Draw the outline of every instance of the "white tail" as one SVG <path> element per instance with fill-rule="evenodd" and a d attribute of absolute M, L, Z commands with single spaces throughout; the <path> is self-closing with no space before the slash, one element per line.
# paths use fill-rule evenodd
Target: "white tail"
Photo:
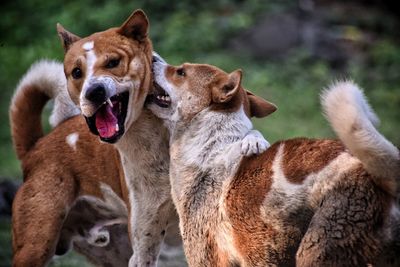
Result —
<path fill-rule="evenodd" d="M 400 154 L 398 149 L 376 130 L 375 126 L 379 123 L 379 120 L 369 105 L 362 91 L 352 82 L 346 81 L 336 83 L 323 92 L 321 96 L 322 107 L 329 122 L 340 139 L 352 154 L 362 162 L 365 168 L 374 178 L 376 183 L 392 194 L 396 194 L 400 172 Z"/>

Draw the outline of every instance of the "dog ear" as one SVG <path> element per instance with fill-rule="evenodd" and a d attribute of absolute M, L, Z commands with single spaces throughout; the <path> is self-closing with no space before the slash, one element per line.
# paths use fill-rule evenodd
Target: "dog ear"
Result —
<path fill-rule="evenodd" d="M 246 90 L 247 97 L 249 101 L 250 112 L 250 116 L 260 118 L 265 117 L 272 113 L 276 111 L 277 109 L 276 105 L 258 96 L 257 96 L 250 92 Z"/>
<path fill-rule="evenodd" d="M 149 23 L 148 19 L 146 15 L 142 10 L 139 9 L 134 11 L 131 15 L 123 24 L 118 30 L 118 34 L 119 33 L 129 38 L 132 38 L 140 42 L 144 40 L 148 35 L 149 27 Z"/>
<path fill-rule="evenodd" d="M 73 34 L 66 30 L 65 29 L 61 24 L 57 23 L 57 31 L 63 45 L 65 54 L 68 51 L 72 44 L 81 39 L 80 37 L 74 34 Z"/>
<path fill-rule="evenodd" d="M 218 103 L 225 103 L 232 99 L 232 97 L 236 95 L 241 87 L 242 71 L 239 69 L 229 74 L 227 80 L 220 86 L 214 87 L 212 91 L 212 98 L 213 102 Z"/>

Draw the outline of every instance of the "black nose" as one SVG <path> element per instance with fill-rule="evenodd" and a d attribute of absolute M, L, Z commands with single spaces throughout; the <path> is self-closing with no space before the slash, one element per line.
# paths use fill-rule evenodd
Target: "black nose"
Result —
<path fill-rule="evenodd" d="M 103 85 L 101 84 L 95 84 L 93 85 L 87 89 L 85 96 L 85 98 L 93 102 L 93 103 L 100 104 L 106 101 L 106 91 Z"/>
<path fill-rule="evenodd" d="M 157 53 L 153 51 L 152 63 L 159 62 L 166 63 L 164 59 Z"/>
<path fill-rule="evenodd" d="M 157 56 L 153 55 L 152 59 L 152 63 L 158 62 L 159 60 L 159 58 Z"/>

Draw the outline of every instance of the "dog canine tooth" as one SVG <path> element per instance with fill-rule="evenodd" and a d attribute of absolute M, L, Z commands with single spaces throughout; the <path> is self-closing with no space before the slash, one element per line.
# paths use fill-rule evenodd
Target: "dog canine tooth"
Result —
<path fill-rule="evenodd" d="M 111 100 L 110 99 L 109 97 L 106 101 L 113 109 L 113 105 Z"/>
<path fill-rule="evenodd" d="M 117 133 L 119 130 L 119 125 L 118 122 L 115 126 L 116 130 Z"/>

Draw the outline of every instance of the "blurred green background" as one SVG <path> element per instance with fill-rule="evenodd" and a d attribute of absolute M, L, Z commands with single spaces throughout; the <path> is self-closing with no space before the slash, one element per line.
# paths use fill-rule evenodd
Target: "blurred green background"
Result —
<path fill-rule="evenodd" d="M 54 26 L 59 22 L 67 29 L 81 37 L 122 23 L 134 9 L 141 8 L 148 14 L 151 26 L 151 37 L 155 48 L 169 63 L 179 64 L 185 61 L 214 64 L 227 71 L 231 71 L 240 68 L 244 71 L 244 84 L 246 88 L 276 103 L 279 108 L 276 113 L 265 119 L 255 121 L 256 126 L 271 143 L 279 139 L 298 136 L 317 137 L 334 137 L 321 112 L 319 102 L 319 92 L 333 81 L 351 78 L 362 87 L 381 120 L 380 131 L 396 145 L 400 146 L 400 73 L 399 10 L 393 1 L 339 1 L 285 0 L 277 1 L 255 0 L 239 1 L 215 0 L 175 1 L 149 0 L 126 1 L 120 0 L 33 0 L 29 1 L 16 0 L 3 3 L 0 12 L 0 118 L 0 181 L 8 179 L 20 181 L 21 171 L 12 148 L 8 118 L 9 103 L 17 82 L 32 63 L 40 58 L 63 59 L 63 52 Z M 11 266 L 10 218 L 3 215 L 0 219 L 0 266 Z M 53 261 L 50 266 L 85 266 L 84 259 L 72 253 L 65 257 Z"/>

